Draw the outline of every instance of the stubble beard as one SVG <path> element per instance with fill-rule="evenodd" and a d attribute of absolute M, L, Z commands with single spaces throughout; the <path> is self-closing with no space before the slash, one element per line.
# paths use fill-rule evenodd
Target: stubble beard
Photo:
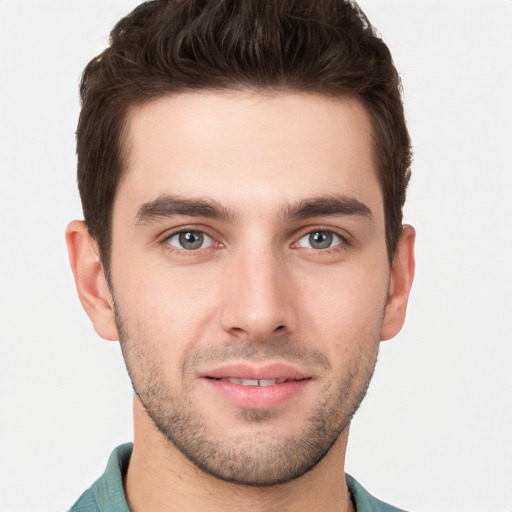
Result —
<path fill-rule="evenodd" d="M 148 349 L 154 343 L 139 329 L 135 337 L 128 329 L 116 306 L 116 319 L 122 351 L 134 391 L 156 427 L 168 442 L 172 443 L 187 459 L 204 472 L 222 480 L 242 485 L 266 487 L 288 482 L 301 476 L 315 467 L 325 456 L 336 441 L 346 430 L 365 395 L 372 377 L 378 354 L 378 342 L 365 340 L 361 345 L 363 349 L 347 363 L 347 373 L 336 383 L 332 383 L 320 394 L 321 399 L 299 432 L 284 438 L 270 435 L 269 428 L 252 429 L 251 435 L 230 436 L 228 432 L 222 439 L 213 436 L 198 404 L 194 403 L 187 387 L 180 391 L 172 390 L 165 380 L 164 362 L 156 360 Z M 211 358 L 215 354 L 221 354 L 224 359 L 237 355 L 249 360 L 259 360 L 270 355 L 293 359 L 308 357 L 312 360 L 323 358 L 324 364 L 331 366 L 322 354 L 297 348 L 297 343 L 287 338 L 276 341 L 271 340 L 264 346 L 263 353 L 251 345 L 242 346 L 237 339 L 220 349 L 214 347 L 184 361 L 182 367 L 193 366 L 195 360 Z M 272 422 L 275 411 L 240 409 L 239 420 L 249 424 L 261 424 L 268 427 L 267 423 Z"/>

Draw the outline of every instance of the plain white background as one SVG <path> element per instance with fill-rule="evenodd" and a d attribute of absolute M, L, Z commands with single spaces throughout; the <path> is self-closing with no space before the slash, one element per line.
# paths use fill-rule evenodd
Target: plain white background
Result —
<path fill-rule="evenodd" d="M 417 228 L 417 274 L 406 325 L 399 337 L 382 345 L 377 372 L 367 397 L 352 425 L 346 468 L 374 494 L 398 506 L 415 511 L 512 512 L 512 338 L 511 334 L 512 240 L 512 1 L 508 0 L 390 0 L 360 0 L 363 9 L 389 45 L 404 82 L 406 110 L 416 155 L 405 220 Z M 0 0 L 0 512 L 65 511 L 102 472 L 109 454 L 116 445 L 131 439 L 131 390 L 117 344 L 98 339 L 78 301 L 68 265 L 63 233 L 68 220 L 82 217 L 75 181 L 74 132 L 78 114 L 78 80 L 85 63 L 105 46 L 107 35 L 114 22 L 138 3 L 133 0 L 45 0 Z"/>

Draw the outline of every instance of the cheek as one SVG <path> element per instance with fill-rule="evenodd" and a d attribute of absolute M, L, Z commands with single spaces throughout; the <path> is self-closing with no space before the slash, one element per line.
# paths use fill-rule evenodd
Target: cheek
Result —
<path fill-rule="evenodd" d="M 124 268 L 130 269 L 122 275 L 120 271 L 113 278 L 116 301 L 124 318 L 128 319 L 137 332 L 143 331 L 146 337 L 150 337 L 158 341 L 160 348 L 164 350 L 167 344 L 173 344 L 174 348 L 188 342 L 194 343 L 205 331 L 205 327 L 211 320 L 217 309 L 218 294 L 215 289 L 215 277 L 211 271 L 202 271 L 192 266 L 173 268 L 167 268 L 161 265 L 147 265 L 139 267 L 134 263 Z M 118 265 L 117 270 L 123 270 Z"/>
<path fill-rule="evenodd" d="M 318 277 L 303 282 L 302 300 L 302 327 L 307 330 L 307 337 L 313 336 L 321 342 L 325 344 L 326 350 L 341 354 L 347 354 L 359 349 L 365 344 L 369 345 L 378 344 L 387 293 L 387 272 L 377 268 L 370 273 L 366 267 L 347 269 L 341 268 L 330 273 L 329 278 L 320 280 L 324 283 L 320 287 Z"/>
<path fill-rule="evenodd" d="M 209 279 L 198 279 L 194 272 L 184 272 L 183 269 L 163 272 L 155 268 L 151 271 L 139 272 L 132 265 L 130 274 L 125 274 L 125 279 L 113 279 L 116 301 L 125 331 L 124 352 L 139 379 L 146 379 L 146 384 L 138 382 L 140 386 L 148 386 L 152 378 L 156 378 L 161 382 L 166 382 L 170 389 L 180 389 L 182 385 L 182 363 L 190 351 L 206 338 L 214 339 L 214 334 L 211 328 L 214 323 L 215 307 L 215 291 Z"/>

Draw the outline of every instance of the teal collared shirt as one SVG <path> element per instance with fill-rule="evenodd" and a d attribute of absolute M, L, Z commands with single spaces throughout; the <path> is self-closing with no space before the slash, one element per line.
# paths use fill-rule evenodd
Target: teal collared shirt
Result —
<path fill-rule="evenodd" d="M 127 504 L 123 487 L 123 476 L 127 470 L 133 447 L 132 443 L 127 443 L 116 448 L 111 455 L 104 473 L 79 499 L 72 508 L 70 512 L 131 512 Z M 357 512 L 404 512 L 377 499 L 371 495 L 354 479 L 350 476 L 346 475 L 347 484 Z"/>

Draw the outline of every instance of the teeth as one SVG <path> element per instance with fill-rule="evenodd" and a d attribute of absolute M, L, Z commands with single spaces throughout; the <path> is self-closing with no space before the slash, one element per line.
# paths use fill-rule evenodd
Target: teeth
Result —
<path fill-rule="evenodd" d="M 246 386 L 269 386 L 283 383 L 287 381 L 287 379 L 259 379 L 261 380 L 253 379 L 248 379 L 226 378 L 219 379 L 224 382 L 229 382 Z"/>
<path fill-rule="evenodd" d="M 275 379 L 261 379 L 263 380 L 259 380 L 259 386 L 268 386 L 273 385 L 277 383 L 277 380 Z"/>
<path fill-rule="evenodd" d="M 246 386 L 257 386 L 259 385 L 259 381 L 258 380 L 248 379 L 240 379 L 238 383 L 243 385 Z M 235 380 L 237 380 L 236 378 Z"/>

